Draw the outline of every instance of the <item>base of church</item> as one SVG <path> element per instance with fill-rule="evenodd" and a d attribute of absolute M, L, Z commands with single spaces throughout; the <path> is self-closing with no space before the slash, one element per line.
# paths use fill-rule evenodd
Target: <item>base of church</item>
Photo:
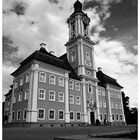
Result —
<path fill-rule="evenodd" d="M 39 122 L 35 123 L 37 122 L 27 123 L 28 122 L 20 123 L 22 122 L 18 123 L 10 123 L 6 124 L 6 127 L 26 127 L 30 128 L 39 127 L 84 127 L 90 125 L 87 123 L 37 123 Z"/>
<path fill-rule="evenodd" d="M 17 122 L 15 123 L 9 123 L 4 126 L 7 127 L 25 127 L 29 128 L 42 127 L 80 127 L 93 126 L 97 126 L 95 125 L 94 125 L 86 123 L 42 123 L 34 122 L 30 123 L 26 122 Z M 100 126 L 107 126 L 122 125 L 126 125 L 126 123 L 124 122 L 109 122 L 105 125 L 102 123 L 101 122 Z"/>

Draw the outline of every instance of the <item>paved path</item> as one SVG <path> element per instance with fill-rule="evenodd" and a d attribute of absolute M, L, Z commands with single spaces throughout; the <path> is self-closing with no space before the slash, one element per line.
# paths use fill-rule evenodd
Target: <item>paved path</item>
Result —
<path fill-rule="evenodd" d="M 3 131 L 3 140 L 53 140 L 54 138 L 55 137 L 75 135 L 86 135 L 90 133 L 95 134 L 99 134 L 109 132 L 114 132 L 131 130 L 136 128 L 136 126 L 132 125 L 134 126 L 130 125 L 132 126 L 102 126 L 96 127 L 98 126 L 88 127 L 61 127 L 43 128 L 4 128 Z"/>
<path fill-rule="evenodd" d="M 101 133 L 87 134 L 81 135 L 83 134 L 79 135 L 74 135 L 66 136 L 62 137 L 62 136 L 54 138 L 54 140 L 94 140 L 92 139 L 97 140 L 104 140 L 102 139 L 107 140 L 111 140 L 115 138 L 115 140 L 122 140 L 122 138 L 116 138 L 113 136 L 117 136 L 121 137 L 123 135 L 128 135 L 133 131 L 129 130 L 122 130 L 124 131 L 111 132 Z M 125 138 L 125 140 L 133 140 L 131 139 Z"/>

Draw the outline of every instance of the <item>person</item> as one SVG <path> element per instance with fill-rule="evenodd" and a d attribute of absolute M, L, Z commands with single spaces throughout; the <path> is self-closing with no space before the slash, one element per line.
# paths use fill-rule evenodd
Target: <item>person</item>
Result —
<path fill-rule="evenodd" d="M 99 126 L 100 126 L 100 122 L 98 118 L 96 121 L 96 125 Z"/>
<path fill-rule="evenodd" d="M 107 125 L 107 121 L 105 117 L 104 121 L 104 125 Z"/>

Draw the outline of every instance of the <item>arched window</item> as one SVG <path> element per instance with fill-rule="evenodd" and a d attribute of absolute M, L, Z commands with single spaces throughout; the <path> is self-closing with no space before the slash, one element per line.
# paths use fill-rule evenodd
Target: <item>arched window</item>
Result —
<path fill-rule="evenodd" d="M 76 34 L 75 27 L 75 23 L 74 21 L 71 25 L 71 33 L 72 37 L 75 37 L 75 32 Z"/>
<path fill-rule="evenodd" d="M 89 83 L 88 86 L 88 90 L 89 94 L 93 93 L 93 87 L 91 83 Z"/>

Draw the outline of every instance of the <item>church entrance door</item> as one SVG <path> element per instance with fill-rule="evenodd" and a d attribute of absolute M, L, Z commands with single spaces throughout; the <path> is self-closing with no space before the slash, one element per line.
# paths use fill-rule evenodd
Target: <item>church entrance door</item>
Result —
<path fill-rule="evenodd" d="M 95 116 L 94 112 L 90 112 L 90 116 L 91 124 L 95 124 Z"/>

